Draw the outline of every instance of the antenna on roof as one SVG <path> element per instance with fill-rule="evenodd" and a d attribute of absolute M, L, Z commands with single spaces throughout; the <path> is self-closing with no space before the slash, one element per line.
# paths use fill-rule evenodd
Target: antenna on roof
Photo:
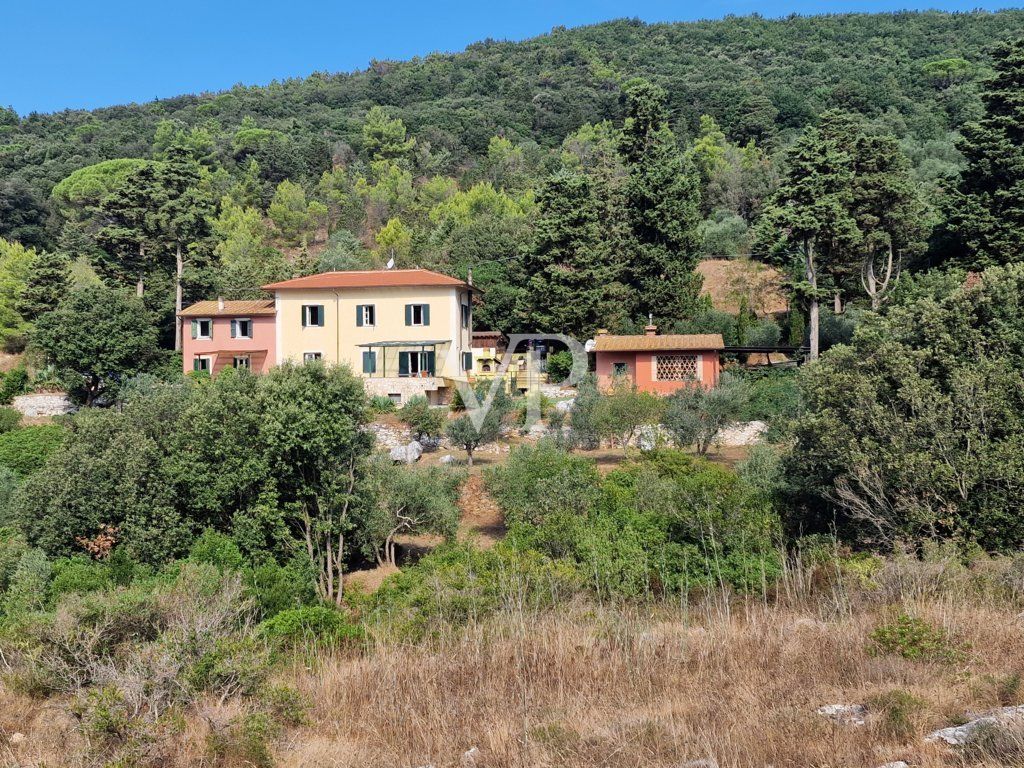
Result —
<path fill-rule="evenodd" d="M 392 248 L 391 252 L 391 256 L 388 261 L 386 265 L 386 269 L 389 270 L 393 269 L 395 266 L 394 250 Z"/>

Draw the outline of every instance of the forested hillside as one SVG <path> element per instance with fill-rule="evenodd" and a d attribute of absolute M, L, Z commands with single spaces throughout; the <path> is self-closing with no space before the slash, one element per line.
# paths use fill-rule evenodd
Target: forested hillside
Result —
<path fill-rule="evenodd" d="M 770 21 L 755 16 L 696 23 L 651 25 L 625 20 L 547 35 L 520 43 L 481 42 L 460 53 L 399 62 L 374 62 L 368 70 L 105 109 L 41 115 L 0 114 L 0 235 L 10 256 L 0 266 L 11 296 L 0 329 L 5 345 L 18 349 L 35 317 L 56 306 L 66 282 L 60 273 L 73 264 L 76 286 L 97 281 L 135 290 L 153 316 L 162 346 L 172 347 L 174 309 L 208 295 L 253 297 L 264 282 L 316 271 L 416 264 L 464 276 L 471 267 L 489 299 L 478 311 L 479 325 L 590 334 L 599 325 L 628 331 L 652 315 L 667 328 L 725 331 L 728 339 L 746 342 L 698 299 L 700 280 L 692 268 L 702 256 L 743 256 L 755 250 L 799 271 L 757 227 L 787 168 L 786 151 L 801 133 L 838 109 L 856 123 L 843 129 L 850 153 L 858 135 L 883 140 L 887 169 L 920 230 L 902 236 L 859 233 L 895 244 L 903 267 L 959 260 L 967 241 L 946 229 L 948 193 L 966 162 L 956 144 L 959 130 L 982 115 L 981 86 L 992 72 L 991 46 L 1024 30 L 1024 13 L 996 13 L 821 16 Z M 853 269 L 823 271 L 819 290 L 838 290 L 845 301 L 863 301 Z M 804 320 L 791 316 L 789 330 L 758 329 L 754 341 L 769 342 L 785 333 L 798 344 Z M 23 285 L 31 285 L 34 307 L 15 306 Z"/>

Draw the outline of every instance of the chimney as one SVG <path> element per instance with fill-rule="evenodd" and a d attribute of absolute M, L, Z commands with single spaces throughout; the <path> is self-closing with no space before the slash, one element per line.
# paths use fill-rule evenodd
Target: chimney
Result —
<path fill-rule="evenodd" d="M 657 326 L 653 324 L 649 324 L 645 326 L 644 331 L 644 336 L 657 336 Z"/>
<path fill-rule="evenodd" d="M 608 330 L 603 328 L 599 328 L 596 332 L 595 336 L 601 336 L 608 335 Z"/>
<path fill-rule="evenodd" d="M 473 277 L 472 268 L 467 268 L 467 279 L 466 281 L 469 286 L 473 286 Z"/>
<path fill-rule="evenodd" d="M 225 303 L 223 297 L 219 296 L 217 302 L 218 300 L 218 309 L 219 311 L 223 311 L 225 307 Z"/>

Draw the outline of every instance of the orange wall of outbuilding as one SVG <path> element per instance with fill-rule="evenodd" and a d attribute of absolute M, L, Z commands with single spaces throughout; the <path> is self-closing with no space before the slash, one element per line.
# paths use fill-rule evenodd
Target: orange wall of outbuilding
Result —
<path fill-rule="evenodd" d="M 628 378 L 634 383 L 638 390 L 663 395 L 670 394 L 684 387 L 702 386 L 709 388 L 717 384 L 720 373 L 720 357 L 718 351 L 676 350 L 663 352 L 660 354 L 699 354 L 702 377 L 700 381 L 660 381 L 655 379 L 655 358 L 658 352 L 596 352 L 596 372 L 599 384 L 602 388 L 606 389 L 613 385 L 615 363 L 626 363 L 629 371 Z"/>

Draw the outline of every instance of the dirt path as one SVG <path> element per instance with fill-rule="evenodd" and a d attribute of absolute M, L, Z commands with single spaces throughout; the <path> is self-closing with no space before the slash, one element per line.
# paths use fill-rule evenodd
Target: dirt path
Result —
<path fill-rule="evenodd" d="M 458 536 L 460 541 L 471 541 L 477 546 L 484 549 L 492 547 L 506 534 L 506 528 L 502 513 L 497 503 L 486 489 L 484 479 L 478 475 L 471 475 L 463 485 L 458 503 L 461 514 Z"/>

